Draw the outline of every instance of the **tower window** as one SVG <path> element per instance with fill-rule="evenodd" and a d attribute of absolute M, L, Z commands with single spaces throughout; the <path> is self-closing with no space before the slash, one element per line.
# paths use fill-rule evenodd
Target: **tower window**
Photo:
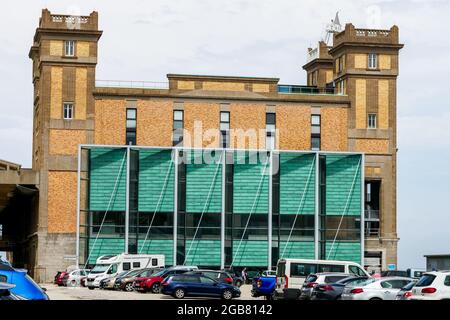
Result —
<path fill-rule="evenodd" d="M 377 67 L 377 54 L 373 53 L 369 53 L 368 56 L 368 68 L 371 69 L 376 69 Z"/>
<path fill-rule="evenodd" d="M 319 115 L 311 115 L 311 150 L 317 151 L 320 150 L 321 146 L 321 116 Z"/>
<path fill-rule="evenodd" d="M 373 129 L 375 129 L 377 126 L 377 115 L 375 114 L 368 114 L 368 128 Z"/>
<path fill-rule="evenodd" d="M 64 47 L 65 49 L 65 56 L 68 56 L 73 57 L 75 54 L 75 41 L 71 40 L 66 40 L 65 43 Z"/>
<path fill-rule="evenodd" d="M 220 124 L 221 140 L 221 144 L 222 148 L 229 148 L 230 143 L 229 143 L 230 117 L 230 113 L 228 112 L 220 112 Z"/>
<path fill-rule="evenodd" d="M 74 110 L 73 103 L 64 103 L 63 106 L 63 118 L 67 120 L 73 119 L 74 114 Z"/>
<path fill-rule="evenodd" d="M 181 146 L 183 141 L 183 137 L 184 117 L 184 112 L 181 110 L 174 110 L 173 115 L 173 145 L 175 146 L 179 145 Z"/>
<path fill-rule="evenodd" d="M 271 150 L 275 149 L 275 139 L 276 119 L 276 114 L 274 113 L 266 113 L 266 148 L 267 150 Z"/>
<path fill-rule="evenodd" d="M 137 120 L 136 122 L 137 116 L 137 112 L 135 108 L 127 108 L 126 113 L 126 144 L 129 145 L 136 145 L 136 134 Z"/>

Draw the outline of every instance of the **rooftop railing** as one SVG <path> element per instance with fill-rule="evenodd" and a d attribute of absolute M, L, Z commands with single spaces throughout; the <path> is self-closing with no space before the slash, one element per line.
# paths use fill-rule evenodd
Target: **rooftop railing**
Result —
<path fill-rule="evenodd" d="M 96 80 L 96 87 L 115 88 L 121 88 L 144 89 L 158 89 L 162 90 L 169 89 L 169 82 L 162 82 L 140 81 L 134 81 L 114 80 Z"/>
<path fill-rule="evenodd" d="M 380 215 L 379 210 L 375 210 L 369 209 L 371 210 L 365 210 L 365 220 L 369 221 L 378 221 L 380 219 Z"/>
<path fill-rule="evenodd" d="M 326 95 L 339 95 L 334 88 L 321 88 L 309 86 L 293 85 L 278 85 L 278 93 L 285 94 L 312 94 L 321 95 L 319 94 Z"/>

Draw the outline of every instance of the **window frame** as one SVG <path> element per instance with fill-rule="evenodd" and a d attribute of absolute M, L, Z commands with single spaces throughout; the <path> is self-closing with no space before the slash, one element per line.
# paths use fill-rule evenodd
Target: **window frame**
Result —
<path fill-rule="evenodd" d="M 373 69 L 378 69 L 378 54 L 376 53 L 368 53 L 368 69 L 375 70 Z M 372 64 L 373 61 L 373 66 Z"/>
<path fill-rule="evenodd" d="M 219 115 L 220 125 L 220 139 L 220 144 L 222 148 L 229 148 L 230 146 L 230 112 L 228 111 L 220 111 Z M 228 120 L 226 121 L 222 120 L 222 115 L 227 115 Z M 227 129 L 223 129 L 222 125 L 227 125 Z"/>
<path fill-rule="evenodd" d="M 73 120 L 74 118 L 74 103 L 72 102 L 63 102 L 63 119 L 66 120 Z M 66 107 L 70 107 L 70 117 L 67 117 L 66 114 Z"/>
<path fill-rule="evenodd" d="M 64 56 L 67 57 L 75 57 L 75 53 L 76 41 L 74 40 L 64 40 Z"/>
<path fill-rule="evenodd" d="M 311 114 L 310 123 L 311 121 L 311 150 L 314 151 L 320 151 L 321 149 L 321 115 L 319 114 Z M 314 147 L 313 139 L 314 140 L 318 140 L 319 144 L 318 142 L 319 146 L 318 147 Z M 319 120 L 319 124 L 315 124 L 313 121 L 314 118 L 318 118 Z M 315 132 L 314 134 L 313 132 L 313 128 L 319 128 L 319 133 Z"/>
<path fill-rule="evenodd" d="M 126 108 L 126 142 L 125 140 L 126 145 L 136 145 L 137 143 L 137 108 Z M 134 111 L 134 119 L 133 117 L 129 117 L 129 111 Z M 134 127 L 128 125 L 129 121 L 134 121 Z M 133 137 L 129 136 L 131 135 L 135 135 Z"/>
<path fill-rule="evenodd" d="M 266 112 L 266 120 L 265 118 L 266 126 L 266 135 L 265 144 L 266 150 L 274 150 L 277 148 L 276 143 L 276 113 L 274 112 Z M 273 126 L 273 128 L 270 127 Z"/>
<path fill-rule="evenodd" d="M 172 120 L 173 118 L 172 138 L 172 142 L 173 146 L 182 145 L 184 137 L 183 131 L 184 129 L 184 110 L 174 109 L 173 111 L 173 115 Z M 176 114 L 181 114 L 181 120 L 176 119 Z M 175 128 L 176 123 L 180 124 L 181 122 L 181 127 L 179 128 Z M 179 137 L 178 141 L 175 140 L 175 134 L 179 135 Z"/>
<path fill-rule="evenodd" d="M 377 129 L 377 114 L 375 113 L 368 113 L 367 118 L 367 128 L 370 129 Z M 372 121 L 373 119 L 373 125 L 372 123 L 371 119 Z"/>

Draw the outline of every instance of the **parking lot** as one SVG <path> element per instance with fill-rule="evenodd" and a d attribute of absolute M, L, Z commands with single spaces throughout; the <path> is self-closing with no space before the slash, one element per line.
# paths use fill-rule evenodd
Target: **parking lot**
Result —
<path fill-rule="evenodd" d="M 42 285 L 47 289 L 47 293 L 51 300 L 162 300 L 166 299 L 173 300 L 173 297 L 161 294 L 130 292 L 107 290 L 99 290 L 101 289 L 90 290 L 84 287 L 62 287 L 52 284 Z M 236 299 L 244 300 L 255 299 L 261 300 L 264 298 L 252 298 L 250 293 L 251 289 L 251 285 L 243 285 L 241 288 L 241 297 Z M 196 298 L 186 297 L 185 300 L 199 300 L 212 299 L 210 298 Z"/>

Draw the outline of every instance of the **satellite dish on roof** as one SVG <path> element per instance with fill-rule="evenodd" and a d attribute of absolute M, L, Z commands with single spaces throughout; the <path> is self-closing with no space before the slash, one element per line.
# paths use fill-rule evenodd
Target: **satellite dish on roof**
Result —
<path fill-rule="evenodd" d="M 326 27 L 324 42 L 328 45 L 331 45 L 330 42 L 334 33 L 337 33 L 342 31 L 342 26 L 340 22 L 339 15 L 339 11 L 337 12 L 336 13 L 335 17 Z"/>

